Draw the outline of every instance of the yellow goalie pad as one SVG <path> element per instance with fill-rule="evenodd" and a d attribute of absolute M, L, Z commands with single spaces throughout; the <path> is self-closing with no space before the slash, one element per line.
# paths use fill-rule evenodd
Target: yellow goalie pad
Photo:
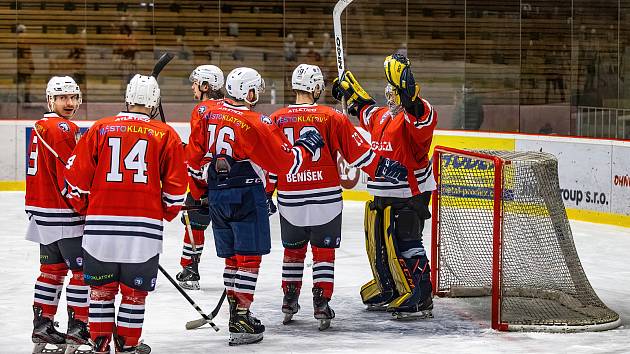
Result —
<path fill-rule="evenodd" d="M 363 301 L 365 302 L 374 297 L 379 295 L 382 290 L 380 285 L 378 272 L 376 268 L 376 257 L 377 247 L 375 238 L 376 236 L 376 225 L 377 211 L 370 208 L 371 200 L 365 203 L 364 223 L 366 251 L 373 275 L 374 279 L 362 286 L 360 293 Z"/>
<path fill-rule="evenodd" d="M 389 268 L 397 291 L 400 296 L 390 303 L 389 307 L 396 307 L 407 299 L 411 294 L 411 275 L 409 274 L 406 266 L 401 266 L 401 261 L 403 265 L 405 260 L 399 259 L 396 249 L 392 222 L 391 211 L 391 206 L 384 209 L 383 226 L 383 234 L 385 237 L 385 244 L 388 256 Z"/>

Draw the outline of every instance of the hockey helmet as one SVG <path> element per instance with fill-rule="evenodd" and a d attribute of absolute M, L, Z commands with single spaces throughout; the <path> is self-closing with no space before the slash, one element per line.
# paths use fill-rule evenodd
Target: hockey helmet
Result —
<path fill-rule="evenodd" d="M 292 77 L 292 89 L 304 91 L 313 93 L 317 87 L 323 92 L 324 86 L 324 78 L 320 68 L 318 66 L 306 64 L 299 64 L 293 72 Z"/>
<path fill-rule="evenodd" d="M 142 105 L 148 108 L 154 108 L 158 106 L 160 98 L 160 91 L 159 86 L 155 78 L 151 76 L 144 76 L 137 73 L 130 81 L 127 86 L 125 98 L 125 102 L 130 105 Z"/>
<path fill-rule="evenodd" d="M 226 81 L 226 90 L 229 95 L 235 99 L 240 101 L 244 101 L 252 105 L 256 104 L 258 102 L 260 94 L 265 90 L 265 83 L 260 74 L 255 69 L 244 67 L 240 67 L 231 71 L 228 75 Z M 254 90 L 256 96 L 254 101 L 249 101 L 247 97 L 250 90 Z"/>
<path fill-rule="evenodd" d="M 46 91 L 46 95 L 48 107 L 50 111 L 54 111 L 54 97 L 61 95 L 78 95 L 78 103 L 77 108 L 82 102 L 82 95 L 79 87 L 72 77 L 68 76 L 53 76 L 49 81 L 47 85 Z"/>
<path fill-rule="evenodd" d="M 201 84 L 206 83 L 209 85 L 210 89 L 215 91 L 220 89 L 224 84 L 224 76 L 222 70 L 216 66 L 212 65 L 202 65 L 194 69 L 189 78 L 191 82 L 196 82 L 201 85 Z"/>

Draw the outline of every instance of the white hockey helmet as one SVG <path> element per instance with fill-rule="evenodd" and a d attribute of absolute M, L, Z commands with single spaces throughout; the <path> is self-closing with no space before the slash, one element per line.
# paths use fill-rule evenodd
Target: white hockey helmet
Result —
<path fill-rule="evenodd" d="M 55 96 L 62 95 L 78 95 L 78 105 L 82 104 L 82 95 L 79 87 L 74 80 L 74 79 L 69 76 L 53 76 L 49 81 L 47 85 L 46 91 L 46 95 L 48 107 L 50 111 L 54 110 L 53 104 Z"/>
<path fill-rule="evenodd" d="M 259 99 L 260 94 L 265 90 L 265 83 L 260 74 L 256 70 L 245 67 L 240 67 L 231 71 L 228 75 L 226 81 L 226 92 L 232 97 L 237 100 L 244 101 L 252 105 L 256 103 Z M 250 102 L 247 98 L 249 91 L 253 89 L 255 92 L 256 96 L 255 100 Z"/>
<path fill-rule="evenodd" d="M 324 78 L 320 68 L 318 66 L 306 64 L 299 64 L 293 72 L 292 77 L 292 89 L 304 91 L 313 93 L 317 87 L 323 92 L 324 86 Z"/>
<path fill-rule="evenodd" d="M 220 89 L 224 84 L 224 76 L 222 70 L 216 66 L 212 65 L 201 65 L 194 69 L 189 78 L 191 82 L 196 82 L 201 85 L 205 82 L 209 85 L 210 89 L 215 91 Z"/>
<path fill-rule="evenodd" d="M 159 86 L 155 78 L 151 76 L 147 76 L 136 74 L 130 81 L 127 86 L 125 98 L 125 102 L 130 105 L 142 105 L 148 108 L 153 108 L 157 107 L 160 99 L 160 91 Z"/>

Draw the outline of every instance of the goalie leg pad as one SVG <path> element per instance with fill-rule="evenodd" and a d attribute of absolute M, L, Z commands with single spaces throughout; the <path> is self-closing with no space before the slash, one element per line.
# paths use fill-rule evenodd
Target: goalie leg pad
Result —
<path fill-rule="evenodd" d="M 371 267 L 374 279 L 363 286 L 361 290 L 361 296 L 364 303 L 369 305 L 378 304 L 386 304 L 393 300 L 397 295 L 394 286 L 394 282 L 388 266 L 388 256 L 384 241 L 383 230 L 383 213 L 371 208 L 372 202 L 367 202 L 365 208 L 365 216 L 364 223 L 366 243 L 366 250 Z"/>
<path fill-rule="evenodd" d="M 399 255 L 397 244 L 397 239 L 394 226 L 395 226 L 395 218 L 398 213 L 392 213 L 391 206 L 384 209 L 383 222 L 383 228 L 385 239 L 385 245 L 387 250 L 388 262 L 389 267 L 397 292 L 402 295 L 394 301 L 410 296 L 412 286 L 411 279 L 411 275 L 405 266 L 404 259 Z"/>

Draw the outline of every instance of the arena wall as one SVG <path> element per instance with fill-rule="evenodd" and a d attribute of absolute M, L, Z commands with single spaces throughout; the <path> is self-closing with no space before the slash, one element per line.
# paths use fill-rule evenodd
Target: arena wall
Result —
<path fill-rule="evenodd" d="M 562 195 L 569 217 L 573 219 L 630 227 L 630 148 L 630 142 L 626 141 L 531 135 L 438 130 L 434 139 L 434 144 L 458 148 L 518 150 L 535 150 L 549 152 L 557 156 L 559 164 L 559 179 Z M 24 184 L 28 135 L 32 129 L 33 121 L 15 121 L 0 121 L 0 190 L 24 190 Z M 339 161 L 345 198 L 351 200 L 366 200 L 370 197 L 366 191 L 366 175 L 350 168 L 340 157 Z M 171 123 L 180 135 L 183 141 L 187 141 L 190 130 L 188 123 Z M 93 123 L 88 121 L 77 121 L 78 125 L 83 128 L 87 128 Z"/>

